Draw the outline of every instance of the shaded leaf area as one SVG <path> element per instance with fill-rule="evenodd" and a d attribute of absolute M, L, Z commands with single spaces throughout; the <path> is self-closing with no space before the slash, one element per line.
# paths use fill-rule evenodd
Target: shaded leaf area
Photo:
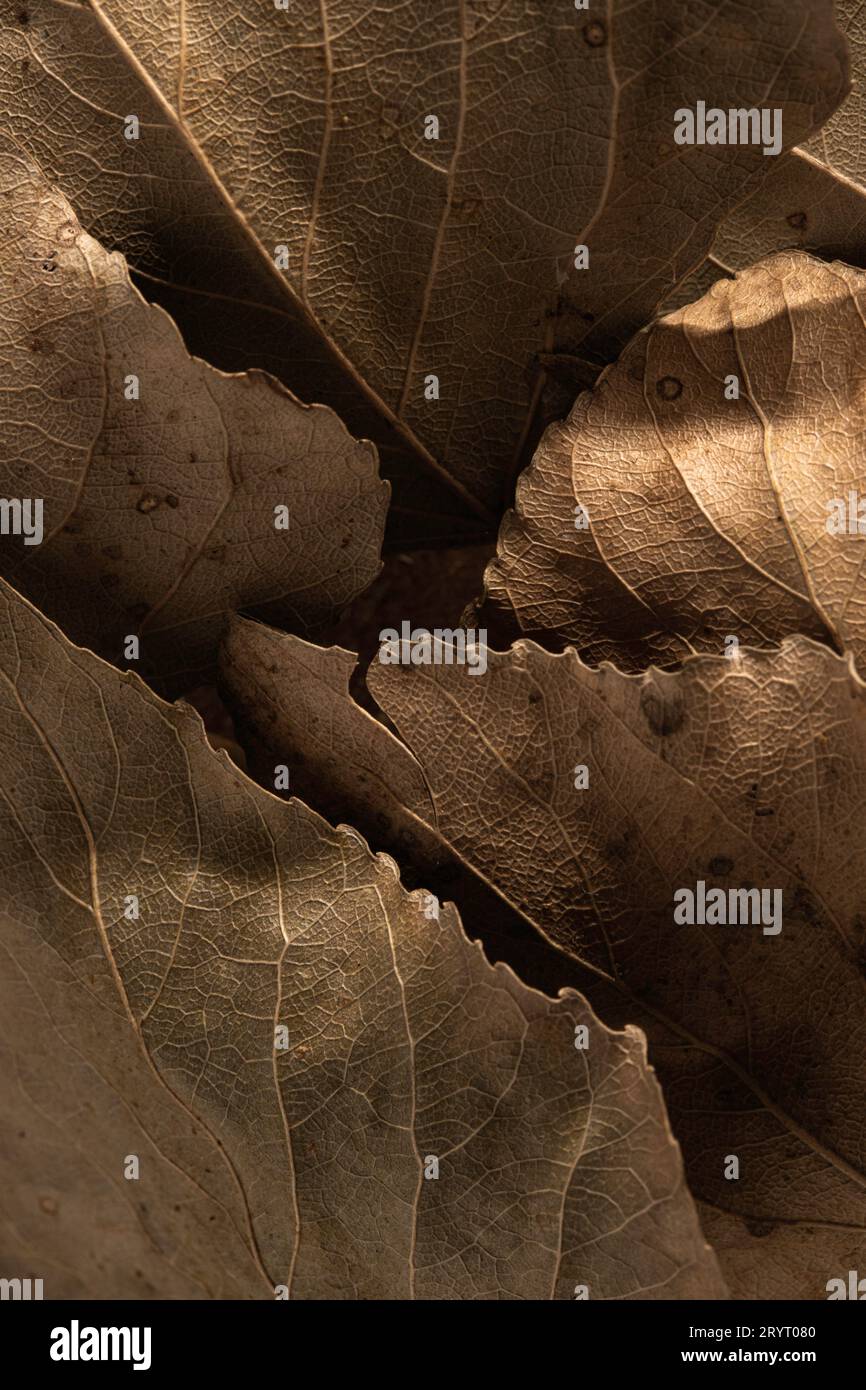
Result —
<path fill-rule="evenodd" d="M 356 698 L 374 708 L 363 686 L 363 671 L 379 649 L 382 631 L 389 627 L 399 630 L 407 616 L 413 628 L 458 627 L 464 613 L 474 601 L 482 584 L 485 567 L 496 551 L 493 542 L 483 545 L 421 550 L 387 554 L 375 580 L 348 605 L 325 633 L 316 635 L 316 641 L 350 649 L 358 654 L 358 666 L 351 683 Z"/>
<path fill-rule="evenodd" d="M 394 533 L 412 541 L 452 532 L 461 512 L 491 525 L 534 432 L 544 384 L 538 367 L 552 352 L 605 361 L 706 254 L 719 220 L 768 175 L 770 163 L 756 146 L 684 147 L 673 144 L 674 108 L 704 100 L 727 108 L 780 107 L 786 148 L 815 132 L 847 93 L 847 57 L 828 0 L 770 0 L 756 8 L 735 1 L 628 6 L 611 21 L 535 0 L 450 0 L 432 10 L 425 0 L 365 7 L 261 5 L 251 18 L 227 2 L 130 5 L 121 0 L 79 6 L 2 1 L 3 92 L 20 138 L 60 182 L 92 233 L 120 250 L 177 318 L 190 347 L 223 367 L 266 366 L 301 396 L 335 407 L 354 433 L 374 438 L 395 488 Z M 591 271 L 572 270 L 575 244 L 590 245 Z M 139 138 L 124 139 L 126 113 L 139 116 Z M 439 399 L 427 395 L 429 375 L 439 377 Z M 426 139 L 431 115 L 439 124 L 438 139 Z M 287 270 L 274 257 L 285 246 Z"/>
<path fill-rule="evenodd" d="M 10 534 L 1 539 L 0 568 L 75 640 L 118 662 L 130 634 L 139 636 L 141 673 L 173 690 L 185 690 L 211 671 L 227 611 L 243 605 L 301 632 L 320 631 L 377 573 L 388 498 L 372 445 L 354 440 L 329 408 L 301 405 L 279 382 L 258 372 L 229 377 L 188 354 L 175 326 L 162 309 L 148 305 L 130 284 L 125 262 L 83 232 L 64 196 L 49 186 L 29 158 L 6 142 L 0 181 L 0 287 L 3 303 L 4 392 L 0 396 L 0 494 L 43 501 L 43 539 L 36 545 Z"/>
<path fill-rule="evenodd" d="M 866 144 L 863 137 L 866 106 L 866 16 L 860 0 L 837 0 L 836 17 L 849 46 L 852 81 L 851 94 L 803 147 L 774 162 L 764 185 L 730 212 L 719 227 L 713 245 L 710 266 L 740 268 L 772 252 L 793 247 L 860 266 L 866 265 Z"/>
<path fill-rule="evenodd" d="M 334 831 L 297 800 L 287 806 L 255 787 L 228 759 L 208 747 L 200 721 L 185 705 L 165 705 L 138 680 L 69 645 L 55 627 L 3 583 L 0 587 L 0 759 L 3 1105 L 3 1274 L 33 1260 L 45 1279 L 46 1297 L 272 1297 L 278 1285 L 296 1298 L 572 1298 L 579 1282 L 596 1298 L 721 1297 L 725 1289 L 700 1232 L 640 1032 L 608 1032 L 577 994 L 545 999 L 468 942 L 452 909 L 432 921 L 400 885 L 392 860 L 372 856 L 357 833 Z M 138 1182 L 123 1178 L 130 1155 L 139 1159 Z M 586 1026 L 589 1046 L 575 1048 L 575 1029 Z M 423 1177 L 432 1157 L 438 1159 L 439 1178 Z"/>
<path fill-rule="evenodd" d="M 823 1299 L 827 1280 L 863 1262 L 866 1203 L 862 1123 L 866 857 L 863 789 L 866 784 L 866 691 L 846 660 L 800 637 L 775 652 L 744 651 L 739 659 L 692 657 L 679 672 L 625 676 L 608 666 L 592 672 L 570 651 L 557 657 L 525 642 L 508 654 L 490 653 L 486 676 L 470 679 L 465 668 L 377 666 L 367 674 L 370 688 L 422 767 L 439 835 L 579 968 L 587 996 L 605 1019 L 626 1018 L 646 1029 L 706 1233 L 717 1251 L 735 1297 Z M 781 892 L 781 931 L 764 933 L 770 918 L 733 925 L 674 922 L 677 891 L 709 889 Z M 731 1155 L 739 1157 L 739 1179 L 725 1177 Z M 587 786 L 578 786 L 579 767 L 587 769 Z"/>
<path fill-rule="evenodd" d="M 673 313 L 637 336 L 592 392 L 579 396 L 567 421 L 549 428 L 518 488 L 515 510 L 504 518 L 496 556 L 487 569 L 481 614 L 497 646 L 524 634 L 553 647 L 572 644 L 591 665 L 607 659 L 627 671 L 676 663 L 695 650 L 723 652 L 731 641 L 764 646 L 797 632 L 853 652 L 861 671 L 866 661 L 866 601 L 857 497 L 865 487 L 863 393 L 866 376 L 866 277 L 861 271 L 785 252 L 712 287 L 700 301 Z"/>

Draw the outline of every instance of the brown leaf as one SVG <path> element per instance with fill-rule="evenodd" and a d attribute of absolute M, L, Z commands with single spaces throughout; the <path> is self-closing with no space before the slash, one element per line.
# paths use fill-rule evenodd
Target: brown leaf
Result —
<path fill-rule="evenodd" d="M 372 849 L 393 855 L 406 885 L 428 889 L 440 900 L 456 903 L 468 933 L 479 938 L 489 959 L 506 961 L 523 979 L 553 994 L 565 983 L 584 984 L 563 980 L 559 953 L 543 951 L 521 915 L 461 859 L 438 829 L 433 803 L 420 765 L 402 742 L 370 710 L 380 714 L 359 678 L 355 654 L 337 647 L 326 649 L 238 616 L 230 621 L 220 652 L 220 686 L 247 759 L 239 764 L 265 787 L 275 786 L 277 768 L 289 769 L 289 790 L 335 825 L 347 822 L 362 833 Z"/>
<path fill-rule="evenodd" d="M 744 651 L 737 663 L 718 657 L 694 657 L 678 672 L 625 676 L 608 666 L 592 672 L 570 651 L 556 656 L 523 642 L 509 654 L 489 653 L 487 673 L 472 680 L 459 666 L 376 666 L 367 674 L 371 690 L 423 767 L 441 834 L 542 933 L 581 965 L 592 1005 L 609 1021 L 621 1015 L 645 1028 L 705 1227 L 736 1297 L 824 1299 L 828 1280 L 863 1265 L 866 1222 L 866 1156 L 861 1111 L 866 1068 L 864 1044 L 866 689 L 844 658 L 800 637 L 775 652 Z M 673 917 L 679 889 L 700 889 L 781 891 L 781 929 L 776 935 L 759 925 L 679 925 Z M 740 1158 L 739 1180 L 725 1178 L 730 1155 Z"/>
<path fill-rule="evenodd" d="M 376 575 L 388 497 L 371 444 L 353 440 L 329 408 L 302 405 L 275 380 L 258 372 L 231 378 L 190 355 L 163 309 L 149 306 L 131 285 L 122 256 L 109 254 L 80 227 L 63 195 L 49 186 L 31 161 L 6 143 L 0 185 L 0 285 L 4 306 L 6 373 L 0 404 L 0 491 L 4 497 L 44 499 L 42 544 L 6 535 L 0 551 L 1 569 L 70 635 L 114 660 L 122 659 L 126 635 L 140 636 L 142 671 L 182 690 L 211 669 L 227 611 L 242 605 L 307 632 L 319 628 Z"/>
<path fill-rule="evenodd" d="M 572 1298 L 583 1283 L 594 1298 L 723 1297 L 724 1285 L 701 1237 L 640 1032 L 610 1033 L 575 994 L 547 1000 L 469 944 L 452 909 L 431 920 L 401 887 L 390 859 L 373 857 L 355 832 L 335 832 L 297 800 L 286 806 L 251 784 L 225 755 L 212 752 L 190 707 L 164 705 L 138 680 L 71 646 L 43 616 L 0 583 L 0 772 L 2 961 L 3 1277 L 36 1263 L 47 1297 L 271 1297 L 280 1285 L 296 1298 Z M 576 1048 L 576 1028 L 586 1025 L 589 1047 Z M 137 1181 L 127 1179 L 131 1157 L 140 1161 Z"/>
<path fill-rule="evenodd" d="M 348 687 L 357 663 L 356 654 L 338 647 L 323 648 L 236 615 L 230 621 L 220 650 L 220 687 L 249 748 L 251 736 L 264 749 L 254 768 L 265 785 L 274 785 L 274 762 L 289 766 L 290 790 L 334 823 L 344 821 L 356 827 L 376 849 L 382 849 L 434 872 L 442 863 L 443 851 L 426 827 L 435 825 L 435 814 L 420 765 L 396 737 L 351 698 Z"/>
<path fill-rule="evenodd" d="M 850 96 L 803 148 L 775 161 L 763 186 L 730 213 L 720 226 L 714 239 L 712 260 L 718 267 L 739 268 L 785 247 L 801 249 L 862 266 L 866 264 L 866 146 L 863 135 L 866 104 L 866 15 L 860 0 L 836 0 L 836 18 L 848 41 L 853 82 Z"/>
<path fill-rule="evenodd" d="M 1 0 L 7 102 L 20 138 L 61 183 L 89 230 L 121 249 L 176 316 L 191 347 L 223 366 L 267 366 L 303 397 L 331 404 L 354 432 L 374 437 L 397 488 L 398 519 L 414 534 L 453 523 L 441 491 L 416 491 L 420 475 L 446 483 L 461 505 L 492 520 L 532 432 L 542 387 L 537 354 L 608 355 L 705 256 L 720 218 L 769 174 L 772 163 L 757 146 L 681 147 L 674 144 L 674 107 L 707 99 L 725 106 L 780 108 L 785 148 L 812 135 L 847 93 L 847 57 L 827 0 L 766 0 L 759 6 L 672 0 L 663 9 L 626 5 L 611 23 L 544 0 L 454 0 L 439 6 L 416 0 L 340 18 L 332 7 L 258 5 L 252 18 L 227 2 L 174 8 L 107 0 L 82 6 L 35 0 Z M 568 271 L 581 243 L 591 246 L 592 271 Z M 124 139 L 126 113 L 139 116 L 139 138 Z M 439 377 L 440 399 L 424 395 L 430 373 Z M 425 138 L 429 115 L 439 120 L 439 139 Z M 288 248 L 288 270 L 274 260 L 278 246 Z"/>
<path fill-rule="evenodd" d="M 797 631 L 853 652 L 861 670 L 866 670 L 866 589 L 862 577 L 863 535 L 827 530 L 844 504 L 847 525 L 859 521 L 849 496 L 866 490 L 861 434 L 865 426 L 862 385 L 866 372 L 866 274 L 838 264 L 828 266 L 799 253 L 784 253 L 716 285 L 697 303 L 672 314 L 637 336 L 592 392 L 580 396 L 566 422 L 550 427 L 518 488 L 516 510 L 503 521 L 497 555 L 486 571 L 488 601 L 482 612 L 497 646 L 515 634 L 533 636 L 550 646 L 572 643 L 591 664 L 607 659 L 628 670 L 675 663 L 694 650 L 725 651 L 731 639 L 763 647 Z"/>

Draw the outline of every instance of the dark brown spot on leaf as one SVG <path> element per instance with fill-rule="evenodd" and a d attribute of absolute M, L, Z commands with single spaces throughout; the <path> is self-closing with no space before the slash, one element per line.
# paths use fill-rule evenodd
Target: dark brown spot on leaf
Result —
<path fill-rule="evenodd" d="M 746 1226 L 751 1235 L 757 1238 L 763 1238 L 769 1236 L 776 1228 L 777 1223 L 771 1220 L 751 1217 L 743 1217 Z"/>
<path fill-rule="evenodd" d="M 640 698 L 640 708 L 653 733 L 664 738 L 677 732 L 683 725 L 685 718 L 684 700 L 679 690 L 670 689 L 663 691 L 656 687 L 648 686 L 642 690 Z"/>
<path fill-rule="evenodd" d="M 668 401 L 677 399 L 682 394 L 683 388 L 683 383 L 678 379 L 671 376 L 665 376 L 658 381 L 656 385 L 657 394 L 663 399 Z"/>

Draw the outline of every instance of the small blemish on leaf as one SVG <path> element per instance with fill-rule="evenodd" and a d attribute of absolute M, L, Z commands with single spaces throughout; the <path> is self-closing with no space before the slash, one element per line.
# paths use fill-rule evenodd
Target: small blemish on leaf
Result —
<path fill-rule="evenodd" d="M 653 687 L 647 687 L 642 690 L 640 698 L 640 708 L 653 733 L 663 737 L 669 736 L 677 732 L 683 725 L 685 718 L 684 700 L 680 692 L 674 690 L 663 692 Z"/>
<path fill-rule="evenodd" d="M 606 41 L 607 35 L 605 27 L 602 23 L 595 21 L 586 25 L 583 30 L 583 37 L 588 46 L 595 47 L 601 47 Z"/>
<path fill-rule="evenodd" d="M 160 500 L 154 493 L 145 493 L 139 500 L 136 506 L 138 511 L 146 514 L 158 508 L 160 504 Z"/>
<path fill-rule="evenodd" d="M 745 1224 L 750 1234 L 756 1238 L 763 1238 L 771 1234 L 776 1228 L 776 1223 L 770 1220 L 763 1220 L 750 1217 L 744 1217 Z"/>
<path fill-rule="evenodd" d="M 788 225 L 797 230 L 802 230 L 806 228 L 808 224 L 808 217 L 805 211 L 800 211 L 788 215 L 787 220 Z"/>
<path fill-rule="evenodd" d="M 683 388 L 683 383 L 678 379 L 671 376 L 665 376 L 656 383 L 656 390 L 658 395 L 663 399 L 668 401 L 677 399 L 682 394 Z"/>

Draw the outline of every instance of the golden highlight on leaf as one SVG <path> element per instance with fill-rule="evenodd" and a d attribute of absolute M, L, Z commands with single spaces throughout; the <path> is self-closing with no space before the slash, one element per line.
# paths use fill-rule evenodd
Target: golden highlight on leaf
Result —
<path fill-rule="evenodd" d="M 769 646 L 796 632 L 853 652 L 861 671 L 866 670 L 866 584 L 863 577 L 859 498 L 865 492 L 863 387 L 866 376 L 866 273 L 792 252 L 781 254 L 712 287 L 702 299 L 671 314 L 637 336 L 592 392 L 579 396 L 567 421 L 549 428 L 518 488 L 516 510 L 504 518 L 497 554 L 485 574 L 487 601 L 482 611 L 497 639 L 526 634 L 550 646 L 572 644 L 592 665 L 607 659 L 627 671 L 675 663 L 693 651 L 725 652 L 731 642 Z"/>

